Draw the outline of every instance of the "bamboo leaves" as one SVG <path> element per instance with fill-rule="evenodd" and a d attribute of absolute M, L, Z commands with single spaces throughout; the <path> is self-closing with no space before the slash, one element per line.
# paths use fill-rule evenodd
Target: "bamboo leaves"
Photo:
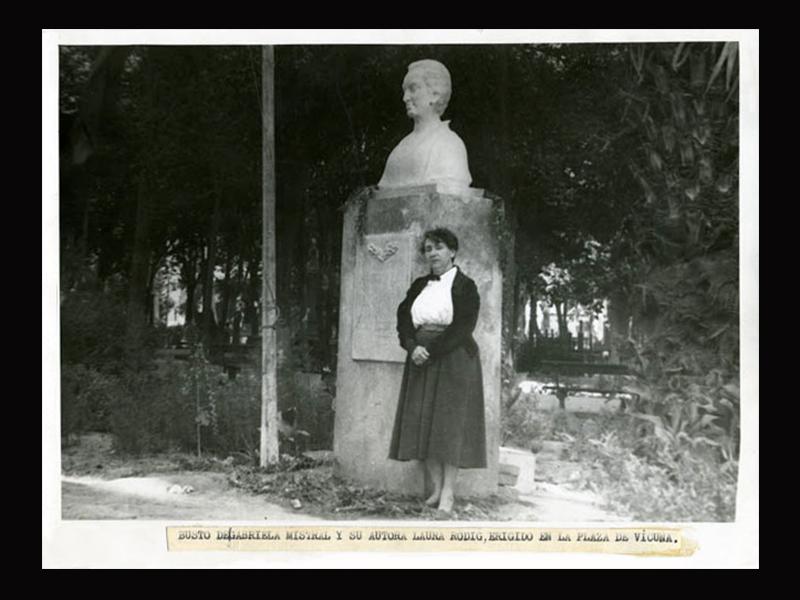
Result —
<path fill-rule="evenodd" d="M 690 61 L 690 83 L 691 87 L 697 89 L 702 88 L 706 80 L 706 51 L 698 51 L 693 53 L 692 53 Z"/>
<path fill-rule="evenodd" d="M 689 44 L 685 43 L 679 43 L 675 51 L 671 64 L 673 71 L 677 71 L 691 56 L 691 49 Z"/>
<path fill-rule="evenodd" d="M 679 143 L 680 151 L 681 165 L 685 167 L 693 165 L 694 159 L 694 149 L 690 138 L 682 138 Z"/>
<path fill-rule="evenodd" d="M 734 42 L 726 42 L 722 50 L 712 71 L 706 86 L 705 92 L 708 93 L 713 84 L 724 68 L 725 70 L 725 91 L 731 90 L 731 86 L 734 81 L 735 70 L 738 57 L 738 43 Z M 738 75 L 735 80 L 738 82 Z"/>
<path fill-rule="evenodd" d="M 653 169 L 658 172 L 662 171 L 663 165 L 663 161 L 661 157 L 657 151 L 654 148 L 650 147 L 647 150 L 650 163 Z"/>
<path fill-rule="evenodd" d="M 639 45 L 633 46 L 632 44 L 629 49 L 631 60 L 637 75 L 638 84 L 642 82 L 644 78 L 644 65 L 646 53 L 644 45 Z"/>
<path fill-rule="evenodd" d="M 672 153 L 676 145 L 676 131 L 674 127 L 670 124 L 666 124 L 662 126 L 663 145 L 668 154 Z"/>

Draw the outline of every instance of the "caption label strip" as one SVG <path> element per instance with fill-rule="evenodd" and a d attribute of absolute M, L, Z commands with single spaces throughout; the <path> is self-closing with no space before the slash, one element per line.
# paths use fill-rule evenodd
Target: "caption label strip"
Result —
<path fill-rule="evenodd" d="M 539 528 L 387 527 L 337 527 L 333 526 L 311 527 L 288 526 L 282 527 L 245 526 L 240 527 L 167 526 L 167 543 L 169 551 L 202 551 L 206 550 L 255 551 L 385 551 L 390 552 L 411 551 L 442 552 L 465 551 L 581 552 L 651 556 L 692 556 L 697 545 L 679 529 L 665 528 Z"/>

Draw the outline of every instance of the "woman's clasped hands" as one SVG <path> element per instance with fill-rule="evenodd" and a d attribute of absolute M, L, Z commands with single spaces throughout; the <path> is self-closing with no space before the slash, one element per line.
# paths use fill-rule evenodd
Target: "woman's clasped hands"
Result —
<path fill-rule="evenodd" d="M 417 366 L 422 366 L 426 363 L 430 356 L 427 350 L 424 346 L 416 346 L 413 351 L 411 355 L 411 359 L 413 363 Z"/>

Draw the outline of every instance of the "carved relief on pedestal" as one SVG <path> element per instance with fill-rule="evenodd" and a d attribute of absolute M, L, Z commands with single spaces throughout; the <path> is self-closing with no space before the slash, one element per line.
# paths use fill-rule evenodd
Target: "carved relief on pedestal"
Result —
<path fill-rule="evenodd" d="M 379 261 L 383 262 L 395 254 L 399 248 L 397 244 L 393 243 L 389 243 L 383 248 L 381 248 L 372 243 L 370 243 L 367 248 L 370 254 L 376 257 Z"/>
<path fill-rule="evenodd" d="M 399 345 L 396 329 L 396 310 L 406 293 L 412 277 L 414 250 L 414 237 L 409 232 L 366 235 L 357 250 L 354 278 L 354 295 L 355 304 L 353 308 L 352 359 L 405 363 L 406 353 Z"/>

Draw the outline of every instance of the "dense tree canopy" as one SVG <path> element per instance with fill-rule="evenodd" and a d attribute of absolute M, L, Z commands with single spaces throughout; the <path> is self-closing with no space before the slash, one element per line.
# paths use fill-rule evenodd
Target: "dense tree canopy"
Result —
<path fill-rule="evenodd" d="M 453 97 L 444 117 L 467 144 L 474 185 L 501 196 L 514 216 L 515 274 L 520 295 L 562 301 L 566 296 L 585 303 L 611 296 L 624 320 L 635 314 L 642 334 L 659 337 L 690 317 L 671 314 L 676 302 L 659 292 L 694 273 L 720 305 L 692 317 L 703 323 L 694 342 L 702 347 L 724 340 L 735 342 L 734 304 L 729 291 L 737 288 L 737 150 L 736 45 L 708 44 L 618 45 L 543 45 L 417 46 L 285 46 L 275 49 L 278 296 L 284 326 L 295 332 L 312 311 L 326 316 L 319 322 L 321 340 L 331 335 L 337 304 L 342 205 L 357 188 L 378 182 L 388 152 L 411 127 L 402 109 L 400 86 L 408 63 L 429 56 L 446 63 L 453 77 Z M 62 176 L 61 213 L 64 290 L 74 290 L 89 282 L 130 292 L 127 314 L 146 313 L 157 269 L 170 261 L 179 271 L 188 296 L 187 320 L 211 302 L 215 279 L 223 281 L 222 320 L 230 319 L 236 297 L 242 297 L 253 319 L 259 288 L 260 221 L 261 65 L 257 47 L 61 47 Z M 558 288 L 540 276 L 556 267 L 571 272 L 570 284 Z M 205 309 L 202 322 L 208 335 L 219 325 Z M 636 340 L 620 332 L 620 344 L 633 353 Z M 320 284 L 311 290 L 308 270 Z"/>
<path fill-rule="evenodd" d="M 515 383 L 509 365 L 530 346 L 519 345 L 521 306 L 537 299 L 555 305 L 562 333 L 569 306 L 608 307 L 612 361 L 624 363 L 638 374 L 628 388 L 640 399 L 582 448 L 603 485 L 626 503 L 639 499 L 641 514 L 731 520 L 735 507 L 739 422 L 739 142 L 738 47 L 732 43 L 405 46 L 282 46 L 275 48 L 276 222 L 279 381 L 281 410 L 293 410 L 319 449 L 331 448 L 333 386 L 311 393 L 297 383 L 296 370 L 334 371 L 343 206 L 356 192 L 379 181 L 388 153 L 411 128 L 402 105 L 401 85 L 408 63 L 425 57 L 441 60 L 452 73 L 453 95 L 444 117 L 465 142 L 474 185 L 505 201 L 499 240 L 504 243 L 504 384 Z M 261 283 L 261 50 L 250 46 L 60 47 L 60 167 L 62 432 L 112 431 L 122 451 L 193 447 L 256 456 L 260 380 L 253 371 L 228 380 L 215 365 L 222 340 L 237 339 L 242 328 L 257 337 Z M 193 348 L 185 368 L 164 372 L 149 350 L 166 335 L 185 336 Z M 186 329 L 164 331 L 163 289 L 172 274 L 185 294 Z M 525 402 L 503 404 L 504 420 L 523 432 L 542 429 L 541 415 L 514 414 Z"/>

